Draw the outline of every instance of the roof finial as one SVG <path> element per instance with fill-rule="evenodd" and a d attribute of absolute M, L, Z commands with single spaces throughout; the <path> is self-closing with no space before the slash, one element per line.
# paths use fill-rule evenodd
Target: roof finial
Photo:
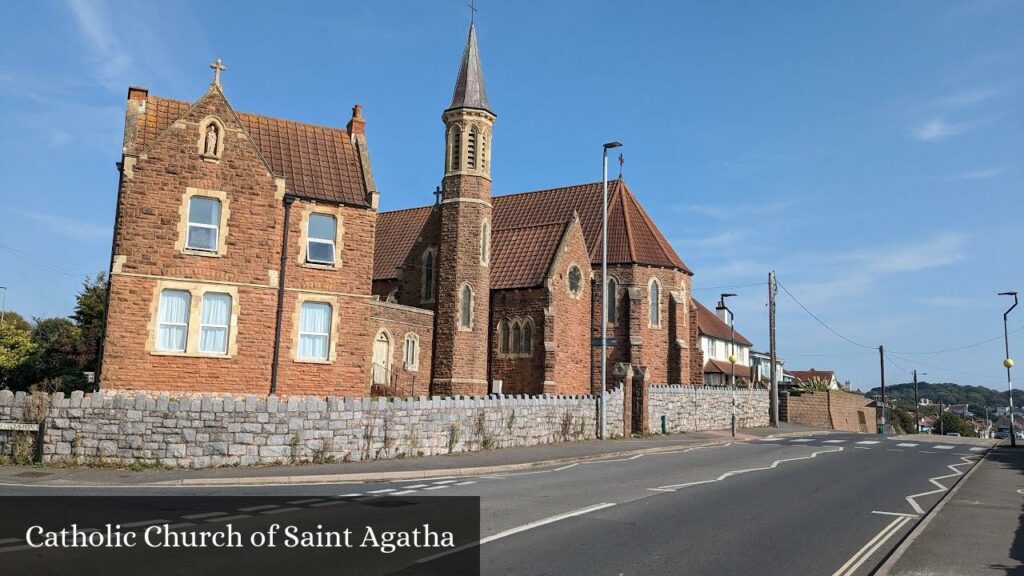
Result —
<path fill-rule="evenodd" d="M 475 23 L 475 14 L 478 10 L 475 7 L 475 0 L 469 0 L 471 1 L 467 4 L 470 8 L 471 12 L 471 25 L 472 27 Z"/>
<path fill-rule="evenodd" d="M 623 153 L 620 153 L 618 158 L 619 168 L 619 172 L 618 179 L 621 180 L 622 178 L 623 173 L 624 157 Z"/>
<path fill-rule="evenodd" d="M 223 65 L 222 60 L 218 57 L 214 62 L 210 64 L 210 68 L 214 70 L 214 77 L 211 85 L 214 85 L 218 87 L 221 87 L 220 75 L 222 71 L 227 70 L 227 67 Z"/>

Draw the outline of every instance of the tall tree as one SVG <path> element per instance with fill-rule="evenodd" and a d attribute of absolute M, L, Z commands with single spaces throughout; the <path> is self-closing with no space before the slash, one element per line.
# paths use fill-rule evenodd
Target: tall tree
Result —
<path fill-rule="evenodd" d="M 24 371 L 29 363 L 37 347 L 31 337 L 31 333 L 16 322 L 8 322 L 6 318 L 4 322 L 0 324 L 0 388 L 16 387 L 18 375 Z"/>
<path fill-rule="evenodd" d="M 66 318 L 57 317 L 37 320 L 32 332 L 32 340 L 36 346 L 31 359 L 32 372 L 23 385 L 42 384 L 49 390 L 57 390 L 70 391 L 84 387 L 86 383 L 82 371 L 82 341 L 80 328 Z"/>
<path fill-rule="evenodd" d="M 98 367 L 101 343 L 104 334 L 107 294 L 109 283 L 105 273 L 101 272 L 96 275 L 95 279 L 86 278 L 83 282 L 81 291 L 76 295 L 76 304 L 74 313 L 71 317 L 80 331 L 82 343 L 81 348 L 83 370 L 87 371 L 96 372 Z"/>

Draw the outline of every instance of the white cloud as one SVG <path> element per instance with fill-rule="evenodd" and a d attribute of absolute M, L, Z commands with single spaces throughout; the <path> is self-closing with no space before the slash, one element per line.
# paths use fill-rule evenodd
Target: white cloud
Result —
<path fill-rule="evenodd" d="M 727 220 L 740 221 L 744 217 L 754 215 L 766 216 L 780 213 L 795 205 L 796 200 L 791 198 L 762 203 L 751 203 L 745 202 L 741 204 L 689 204 L 673 206 L 673 210 L 693 213 L 702 216 L 718 220 Z"/>
<path fill-rule="evenodd" d="M 968 121 L 954 123 L 948 122 L 942 118 L 937 118 L 927 121 L 911 131 L 912 138 L 922 142 L 932 142 L 944 139 L 951 136 L 963 134 L 993 123 L 1006 116 L 1005 112 L 987 116 Z"/>
<path fill-rule="evenodd" d="M 100 0 L 67 0 L 80 32 L 88 43 L 93 58 L 97 63 L 98 72 L 105 85 L 112 90 L 121 90 L 124 84 L 122 77 L 132 63 L 132 59 L 108 24 L 107 6 Z"/>
<path fill-rule="evenodd" d="M 949 180 L 979 180 L 992 178 L 1004 173 L 1004 167 L 995 167 L 993 168 L 972 170 L 964 171 L 949 178 Z"/>

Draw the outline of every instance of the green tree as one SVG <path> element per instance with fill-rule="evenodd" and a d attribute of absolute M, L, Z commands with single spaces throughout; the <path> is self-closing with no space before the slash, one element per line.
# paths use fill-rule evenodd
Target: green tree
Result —
<path fill-rule="evenodd" d="M 932 434 L 943 434 L 953 432 L 959 433 L 963 436 L 976 436 L 975 430 L 971 425 L 958 415 L 952 412 L 947 411 L 942 413 L 932 426 Z"/>
<path fill-rule="evenodd" d="M 30 331 L 32 327 L 31 323 L 24 319 L 24 317 L 17 313 L 12 311 L 5 311 L 3 317 L 3 322 L 11 324 L 23 331 Z"/>
<path fill-rule="evenodd" d="M 67 318 L 56 317 L 37 320 L 32 332 L 32 340 L 36 347 L 31 357 L 31 374 L 22 382 L 22 386 L 29 386 L 35 384 L 44 384 L 46 389 L 69 391 L 82 388 L 86 383 L 82 370 L 82 336 L 80 328 Z"/>
<path fill-rule="evenodd" d="M 893 424 L 903 433 L 912 434 L 917 432 L 914 415 L 903 408 L 899 406 L 895 406 L 892 411 L 893 419 Z"/>
<path fill-rule="evenodd" d="M 36 345 L 32 340 L 30 332 L 22 327 L 16 322 L 8 322 L 5 316 L 5 321 L 0 324 L 0 388 L 13 387 L 14 381 L 19 373 L 23 372 L 30 361 L 36 349 Z"/>
<path fill-rule="evenodd" d="M 104 334 L 107 297 L 109 283 L 105 273 L 101 272 L 96 275 L 95 279 L 86 278 L 83 282 L 81 291 L 76 295 L 76 304 L 74 313 L 71 317 L 80 331 L 81 337 L 82 368 L 87 371 L 96 372 L 99 364 L 102 339 Z"/>

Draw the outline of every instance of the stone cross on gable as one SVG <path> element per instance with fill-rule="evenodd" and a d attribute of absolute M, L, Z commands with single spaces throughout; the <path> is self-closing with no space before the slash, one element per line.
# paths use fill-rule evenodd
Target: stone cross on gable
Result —
<path fill-rule="evenodd" d="M 214 76 L 213 80 L 212 85 L 221 86 L 220 76 L 221 72 L 227 70 L 227 67 L 223 65 L 222 60 L 218 57 L 214 62 L 210 64 L 210 68 L 214 70 Z"/>

